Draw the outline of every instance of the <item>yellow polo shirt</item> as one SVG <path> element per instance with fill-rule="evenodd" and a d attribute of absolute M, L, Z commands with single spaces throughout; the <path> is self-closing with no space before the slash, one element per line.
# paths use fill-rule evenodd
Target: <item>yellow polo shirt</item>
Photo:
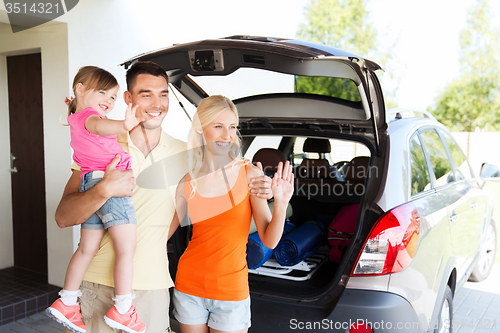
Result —
<path fill-rule="evenodd" d="M 142 290 L 152 290 L 169 288 L 174 285 L 170 275 L 166 250 L 166 246 L 169 227 L 175 210 L 174 200 L 176 187 L 180 180 L 187 172 L 186 143 L 172 137 L 162 131 L 160 141 L 157 147 L 145 158 L 142 153 L 132 142 L 128 133 L 124 133 L 118 136 L 118 141 L 124 150 L 131 155 L 132 168 L 136 179 L 136 185 L 132 199 L 136 210 L 137 223 L 137 244 L 134 261 L 133 289 Z M 113 270 L 115 257 L 111 239 L 107 231 L 101 242 L 100 249 L 90 264 L 83 280 L 113 287 Z"/>

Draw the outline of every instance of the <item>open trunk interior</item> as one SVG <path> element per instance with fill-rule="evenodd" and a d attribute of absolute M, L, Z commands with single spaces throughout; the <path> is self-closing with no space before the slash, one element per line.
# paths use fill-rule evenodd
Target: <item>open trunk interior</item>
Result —
<path fill-rule="evenodd" d="M 313 137 L 277 135 L 267 136 L 243 137 L 243 145 L 247 147 L 245 157 L 255 163 L 261 161 L 265 173 L 272 177 L 278 161 L 285 159 L 294 162 L 295 190 L 287 212 L 288 219 L 282 239 L 269 259 L 259 267 L 252 269 L 255 260 L 249 257 L 256 254 L 251 248 L 253 225 L 247 248 L 247 260 L 249 267 L 249 280 L 251 293 L 301 299 L 314 298 L 338 283 L 340 276 L 337 269 L 356 226 L 359 204 L 364 194 L 365 184 L 368 169 L 370 152 L 364 145 L 353 141 Z M 286 226 L 291 222 L 291 228 Z"/>

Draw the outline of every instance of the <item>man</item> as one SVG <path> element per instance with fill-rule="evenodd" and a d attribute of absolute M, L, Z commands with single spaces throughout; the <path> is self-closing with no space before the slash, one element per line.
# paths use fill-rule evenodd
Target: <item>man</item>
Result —
<path fill-rule="evenodd" d="M 172 194 L 172 189 L 187 172 L 185 155 L 186 147 L 184 142 L 174 139 L 162 130 L 161 124 L 167 113 L 169 104 L 168 91 L 168 77 L 162 68 L 152 62 L 137 62 L 127 72 L 127 91 L 123 92 L 126 104 L 138 105 L 136 113 L 146 120 L 128 133 L 118 136 L 118 141 L 131 156 L 132 170 L 120 171 L 115 169 L 119 157 L 115 158 L 108 166 L 101 182 L 86 192 L 79 193 L 80 173 L 76 165 L 66 186 L 55 216 L 58 227 L 66 227 L 83 223 L 111 197 L 132 196 L 137 217 L 137 246 L 134 259 L 134 269 L 133 286 L 135 297 L 134 303 L 140 318 L 146 325 L 147 333 L 165 332 L 169 330 L 169 288 L 174 285 L 168 270 L 168 262 L 166 252 L 166 242 L 169 236 L 169 227 L 175 211 Z M 114 332 L 103 322 L 103 317 L 113 304 L 114 291 L 113 286 L 114 254 L 110 236 L 106 233 L 102 240 L 100 249 L 90 264 L 81 287 L 82 295 L 80 302 L 83 320 L 89 333 L 106 332 Z M 262 175 L 254 183 L 260 196 L 270 197 L 270 179 Z M 135 178 L 152 172 L 156 170 L 154 177 L 158 186 L 147 187 L 135 186 Z"/>

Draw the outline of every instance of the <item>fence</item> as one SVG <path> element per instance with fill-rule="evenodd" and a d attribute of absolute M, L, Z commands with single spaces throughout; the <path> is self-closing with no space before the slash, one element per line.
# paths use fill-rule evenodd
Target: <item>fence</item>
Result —
<path fill-rule="evenodd" d="M 486 162 L 500 167 L 500 132 L 453 132 L 452 134 L 461 148 L 468 158 L 470 162 L 475 174 L 479 175 L 480 168 L 482 163 Z"/>

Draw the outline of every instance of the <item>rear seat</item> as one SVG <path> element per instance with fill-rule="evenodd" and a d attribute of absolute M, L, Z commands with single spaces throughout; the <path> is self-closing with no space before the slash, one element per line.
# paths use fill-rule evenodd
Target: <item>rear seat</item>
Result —
<path fill-rule="evenodd" d="M 254 164 L 261 162 L 263 168 L 264 174 L 272 178 L 277 170 L 277 167 L 280 161 L 284 164 L 286 160 L 284 154 L 280 151 L 276 149 L 272 148 L 262 148 L 257 151 L 253 157 L 252 162 Z"/>
<path fill-rule="evenodd" d="M 346 167 L 346 171 L 343 180 L 339 180 L 336 176 L 336 171 L 330 166 L 330 172 L 326 174 L 322 172 L 318 172 L 318 168 L 310 170 L 308 173 L 303 173 L 303 170 L 299 170 L 296 181 L 295 195 L 309 198 L 322 202 L 355 203 L 359 202 L 362 196 L 365 192 L 364 184 L 368 175 L 369 169 L 369 162 L 370 158 L 366 156 L 359 156 L 352 159 Z M 299 167 L 305 168 L 306 164 L 315 168 L 317 164 L 312 163 L 308 161 L 304 164 L 304 160 Z M 300 177 L 305 175 L 308 177 Z"/>
<path fill-rule="evenodd" d="M 350 161 L 346 167 L 344 177 L 346 181 L 350 181 L 354 183 L 364 183 L 368 175 L 369 169 L 369 162 L 370 158 L 366 156 L 357 156 Z"/>

